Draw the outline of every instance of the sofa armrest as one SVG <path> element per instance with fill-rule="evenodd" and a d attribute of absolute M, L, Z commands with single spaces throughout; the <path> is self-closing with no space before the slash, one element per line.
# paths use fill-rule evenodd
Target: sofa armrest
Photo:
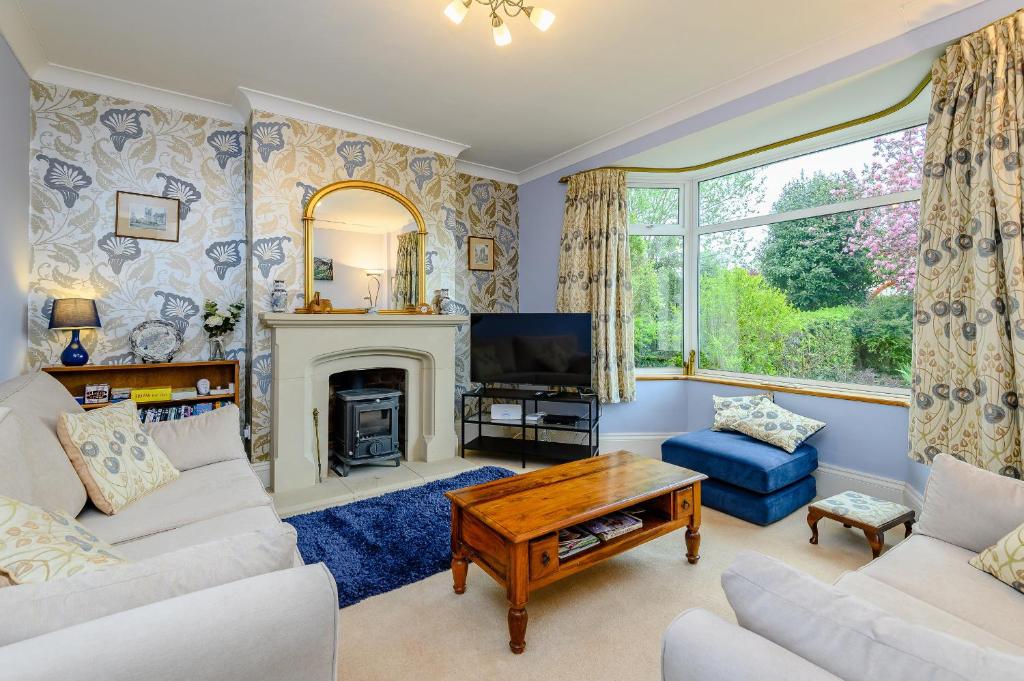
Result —
<path fill-rule="evenodd" d="M 705 610 L 693 609 L 681 614 L 670 624 L 663 637 L 662 670 L 662 681 L 841 681 L 839 678 L 776 644 L 724 620 Z"/>
<path fill-rule="evenodd" d="M 122 612 L 0 648 L 0 676 L 23 681 L 42 681 L 52 679 L 75 679 L 79 681 L 179 681 L 187 678 L 208 681 L 335 681 L 339 609 L 335 582 L 322 563 L 269 573 Z"/>

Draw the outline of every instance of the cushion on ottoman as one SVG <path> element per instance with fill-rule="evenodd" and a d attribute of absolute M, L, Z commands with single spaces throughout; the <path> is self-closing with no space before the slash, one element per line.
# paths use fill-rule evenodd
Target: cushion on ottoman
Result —
<path fill-rule="evenodd" d="M 818 467 L 817 449 L 803 442 L 791 455 L 777 447 L 736 432 L 720 432 L 704 429 L 671 438 L 662 444 L 662 457 L 664 461 L 703 473 L 714 479 L 763 494 L 778 490 L 807 476 Z"/>
<path fill-rule="evenodd" d="M 816 483 L 814 478 L 808 475 L 800 480 L 787 486 L 768 494 L 760 494 L 713 479 L 708 479 L 702 482 L 702 505 L 709 507 L 758 525 L 768 525 L 783 518 L 812 501 L 816 494 Z"/>

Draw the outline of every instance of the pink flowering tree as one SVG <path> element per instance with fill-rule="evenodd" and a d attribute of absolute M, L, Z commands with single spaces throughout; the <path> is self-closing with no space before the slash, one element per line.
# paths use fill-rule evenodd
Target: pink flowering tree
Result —
<path fill-rule="evenodd" d="M 861 212 L 846 248 L 850 252 L 866 253 L 871 262 L 871 270 L 877 281 L 876 293 L 886 289 L 902 293 L 911 293 L 915 286 L 919 201 L 880 207 Z M 921 186 L 921 172 L 925 141 L 925 126 L 919 126 L 874 139 L 873 161 L 866 166 L 858 179 L 857 197 L 876 196 L 916 189 Z"/>

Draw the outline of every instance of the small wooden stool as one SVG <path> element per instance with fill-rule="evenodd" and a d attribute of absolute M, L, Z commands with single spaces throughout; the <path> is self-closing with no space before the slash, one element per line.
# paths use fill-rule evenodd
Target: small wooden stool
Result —
<path fill-rule="evenodd" d="M 847 528 L 854 527 L 862 530 L 868 541 L 874 558 L 878 558 L 884 544 L 884 532 L 900 524 L 905 525 L 906 531 L 905 536 L 910 537 L 915 519 L 915 512 L 908 507 L 852 491 L 847 491 L 809 505 L 807 520 L 812 532 L 810 544 L 818 544 L 818 522 L 823 516 L 837 521 Z"/>

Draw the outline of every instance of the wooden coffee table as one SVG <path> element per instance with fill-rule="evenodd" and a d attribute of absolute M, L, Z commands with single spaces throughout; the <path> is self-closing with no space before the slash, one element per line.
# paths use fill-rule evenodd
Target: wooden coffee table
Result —
<path fill-rule="evenodd" d="M 518 654 L 525 650 L 526 606 L 530 592 L 585 569 L 604 560 L 670 532 L 686 527 L 686 559 L 693 565 L 699 560 L 701 499 L 700 484 L 706 475 L 656 460 L 625 452 L 617 452 L 445 493 L 452 503 L 452 566 L 455 593 L 464 594 L 469 562 L 474 562 L 506 589 L 509 602 L 508 621 L 511 651 Z M 560 561 L 558 554 L 558 530 L 614 511 L 642 507 L 643 527 Z"/>

